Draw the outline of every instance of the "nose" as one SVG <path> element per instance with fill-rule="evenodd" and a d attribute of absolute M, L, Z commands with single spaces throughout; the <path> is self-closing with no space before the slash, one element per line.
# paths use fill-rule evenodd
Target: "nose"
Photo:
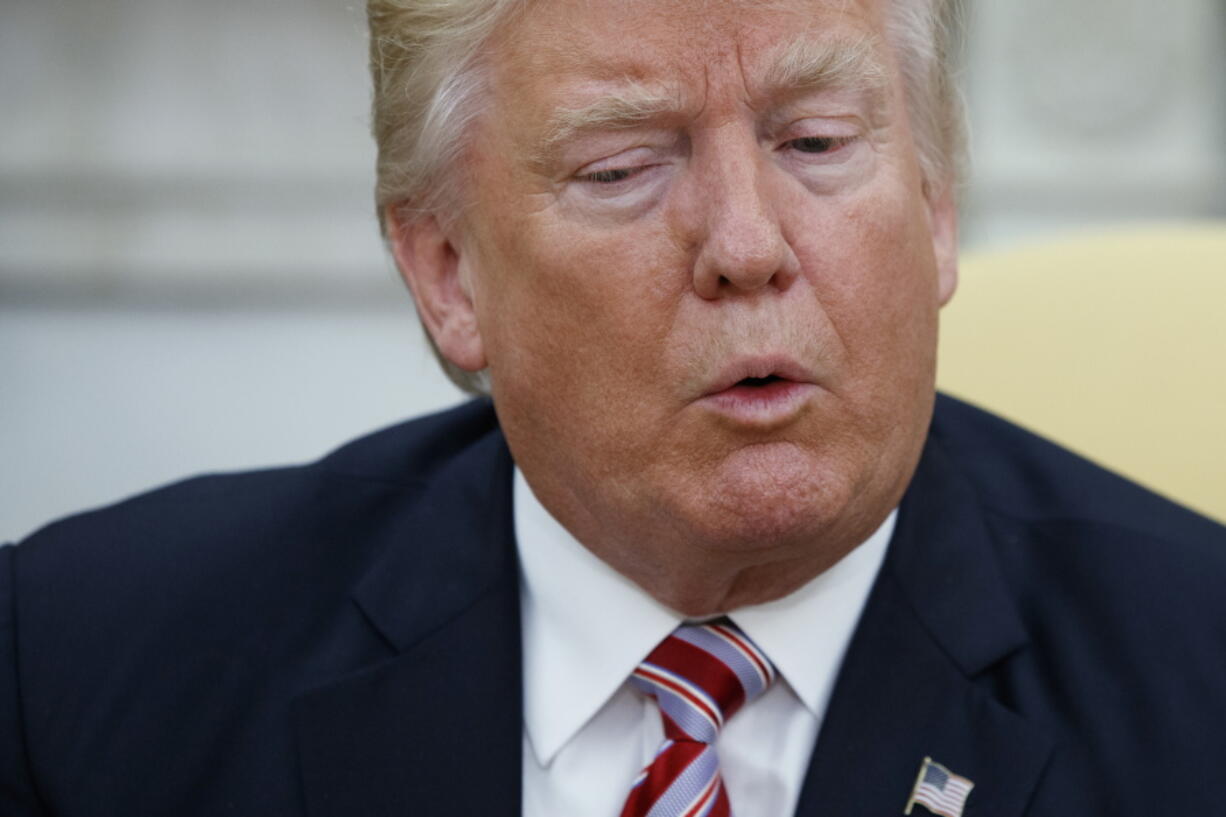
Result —
<path fill-rule="evenodd" d="M 693 203 L 698 212 L 692 222 L 699 228 L 698 249 L 693 268 L 693 288 L 700 297 L 711 300 L 754 291 L 770 286 L 782 291 L 787 289 L 799 275 L 799 262 L 785 235 L 780 217 L 778 196 L 772 191 L 771 165 L 756 154 L 757 144 L 736 146 L 696 170 L 699 179 Z"/>

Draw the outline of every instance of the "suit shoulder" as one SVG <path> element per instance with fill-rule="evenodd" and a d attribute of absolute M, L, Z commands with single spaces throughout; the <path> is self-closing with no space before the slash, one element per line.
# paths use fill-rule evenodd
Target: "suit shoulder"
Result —
<path fill-rule="evenodd" d="M 273 513 L 284 506 L 297 513 L 316 512 L 326 508 L 308 500 L 310 492 L 326 482 L 333 492 L 343 482 L 382 484 L 389 490 L 414 491 L 468 447 L 498 431 L 489 401 L 475 400 L 452 409 L 408 420 L 350 441 L 316 461 L 304 464 L 236 472 L 199 475 L 164 485 L 102 507 L 74 514 L 50 523 L 26 538 L 21 547 L 38 547 L 45 541 L 72 539 L 83 534 L 90 538 L 131 527 L 150 532 L 149 526 L 163 517 L 168 524 L 186 527 L 195 514 L 214 514 L 218 523 L 240 519 L 247 508 Z"/>
<path fill-rule="evenodd" d="M 468 449 L 501 434 L 491 400 L 480 397 L 449 409 L 410 420 L 373 433 L 346 444 L 322 459 L 317 465 L 327 473 L 371 480 L 427 482 L 442 469 L 447 467 Z"/>
<path fill-rule="evenodd" d="M 376 432 L 307 465 L 193 478 L 51 524 L 7 552 L 31 728 L 71 745 L 74 734 L 57 731 L 58 725 L 77 723 L 68 711 L 92 718 L 99 690 L 125 690 L 124 700 L 138 701 L 148 711 L 159 705 L 176 716 L 195 717 L 185 698 L 204 688 L 176 682 L 191 675 L 203 679 L 225 666 L 232 694 L 259 697 L 267 684 L 307 685 L 362 660 L 383 656 L 386 647 L 375 629 L 362 625 L 362 613 L 352 597 L 355 589 L 388 552 L 412 552 L 431 565 L 429 548 L 438 537 L 422 527 L 422 519 L 449 511 L 436 506 L 440 492 L 451 502 L 461 501 L 440 489 L 467 475 L 481 475 L 502 445 L 492 411 L 478 403 Z M 150 673 L 150 666 L 192 669 Z M 340 627 L 352 636 L 337 642 Z"/>
<path fill-rule="evenodd" d="M 1036 654 L 1044 654 L 1064 679 L 1101 678 L 1106 667 L 1115 678 L 1135 677 L 1138 667 L 1163 666 L 1168 678 L 1207 679 L 1226 671 L 1226 599 L 1220 591 L 1226 583 L 1226 528 L 1008 422 L 965 404 L 944 397 L 939 405 L 932 436 L 960 474 L 968 479 L 983 509 L 1002 574 L 1031 633 Z M 1087 667 L 1087 655 L 1099 657 Z"/>
<path fill-rule="evenodd" d="M 340 581 L 347 563 L 356 567 L 384 529 L 439 472 L 451 466 L 465 451 L 498 434 L 489 403 L 474 401 L 455 409 L 402 423 L 358 439 L 309 464 L 252 471 L 198 476 L 152 490 L 109 506 L 70 516 L 45 526 L 16 546 L 20 580 L 37 586 L 66 586 L 79 579 L 83 589 L 109 585 L 117 594 L 127 590 L 142 592 L 180 580 L 184 586 L 204 587 L 203 578 L 221 573 L 273 576 L 290 564 L 298 571 L 318 571 L 326 584 L 329 575 Z"/>
<path fill-rule="evenodd" d="M 995 415 L 945 395 L 939 395 L 932 428 L 932 438 L 971 481 L 984 504 L 997 514 L 1035 524 L 1100 526 L 1122 533 L 1170 542 L 1183 542 L 1194 548 L 1205 544 L 1208 557 L 1226 557 L 1226 527 L 1052 442 Z"/>
<path fill-rule="evenodd" d="M 1173 779 L 1213 778 L 1226 751 L 1219 728 L 1226 718 L 1226 696 L 1219 693 L 1226 662 L 1226 528 L 1001 419 L 950 398 L 939 399 L 931 441 L 961 479 L 968 480 L 989 535 L 983 541 L 999 571 L 998 598 L 1008 598 L 1028 636 L 1026 646 L 1010 654 L 993 673 L 983 676 L 1004 704 L 1059 736 L 1065 752 L 1093 757 L 1110 791 L 1131 791 L 1140 803 L 1153 794 L 1127 775 L 1142 758 Z"/>

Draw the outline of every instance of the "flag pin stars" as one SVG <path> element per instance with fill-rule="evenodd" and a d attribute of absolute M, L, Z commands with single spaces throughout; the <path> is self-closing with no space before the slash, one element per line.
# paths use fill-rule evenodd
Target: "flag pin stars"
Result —
<path fill-rule="evenodd" d="M 954 773 L 944 766 L 934 761 L 929 757 L 925 757 L 918 774 L 904 813 L 910 816 L 915 805 L 920 804 L 933 814 L 943 817 L 961 817 L 967 800 L 974 785 L 972 781 Z"/>

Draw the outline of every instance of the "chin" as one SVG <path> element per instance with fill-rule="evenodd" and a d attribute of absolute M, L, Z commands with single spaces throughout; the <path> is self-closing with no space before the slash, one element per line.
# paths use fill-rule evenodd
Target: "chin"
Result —
<path fill-rule="evenodd" d="M 818 541 L 844 537 L 848 529 L 858 529 L 856 505 L 865 498 L 860 488 L 864 481 L 814 457 L 791 444 L 775 443 L 747 447 L 728 457 L 718 470 L 709 488 L 685 499 L 684 517 L 692 520 L 701 537 L 711 548 L 726 552 L 769 551 L 793 548 L 811 548 Z"/>

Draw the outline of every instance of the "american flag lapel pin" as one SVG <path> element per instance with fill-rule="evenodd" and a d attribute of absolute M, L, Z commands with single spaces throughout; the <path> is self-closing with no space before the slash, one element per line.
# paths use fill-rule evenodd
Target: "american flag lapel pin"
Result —
<path fill-rule="evenodd" d="M 944 817 L 961 817 L 968 797 L 975 784 L 972 781 L 954 773 L 944 766 L 934 761 L 929 757 L 925 757 L 918 774 L 904 813 L 910 816 L 913 808 L 917 803 L 925 806 L 930 813 Z"/>

